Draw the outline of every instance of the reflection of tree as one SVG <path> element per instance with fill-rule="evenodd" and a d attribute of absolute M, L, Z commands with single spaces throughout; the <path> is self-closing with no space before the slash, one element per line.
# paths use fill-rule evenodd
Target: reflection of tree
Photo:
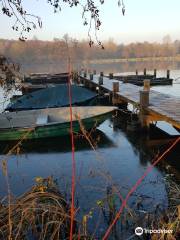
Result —
<path fill-rule="evenodd" d="M 68 36 L 69 49 L 70 49 L 72 60 L 75 67 L 82 65 L 86 61 L 98 59 L 114 59 L 148 57 L 158 57 L 177 56 L 179 53 L 180 45 L 180 41 L 176 41 L 171 44 L 164 44 L 150 43 L 146 42 L 141 44 L 135 43 L 124 45 L 115 43 L 111 38 L 108 42 L 103 42 L 106 48 L 102 51 L 97 44 L 92 47 L 94 48 L 89 48 L 88 41 L 84 40 L 82 41 L 78 41 Z M 44 64 L 44 70 L 45 72 L 50 70 L 55 72 L 55 69 L 60 66 L 65 66 L 66 58 L 66 48 L 64 40 L 59 38 L 55 38 L 54 41 L 41 41 L 36 39 L 25 41 L 27 42 L 21 43 L 20 41 L 8 40 L 0 40 L 0 52 L 3 56 L 7 56 L 15 61 L 21 64 L 23 69 L 26 66 L 33 69 L 30 71 L 42 71 L 37 69 L 37 65 L 40 69 Z M 146 67 L 146 68 L 151 69 L 157 68 L 162 69 L 166 69 L 172 66 L 173 62 L 163 61 L 153 61 L 153 59 L 148 60 L 150 61 L 115 63 L 108 63 L 109 72 L 117 72 L 117 68 L 119 72 L 142 70 Z M 97 69 L 98 66 L 101 71 L 105 70 L 107 73 L 107 64 L 91 64 L 90 67 Z"/>

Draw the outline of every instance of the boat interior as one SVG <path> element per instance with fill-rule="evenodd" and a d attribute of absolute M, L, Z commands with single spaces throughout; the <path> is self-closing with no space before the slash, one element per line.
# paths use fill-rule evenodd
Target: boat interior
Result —
<path fill-rule="evenodd" d="M 59 108 L 50 108 L 39 110 L 34 110 L 15 112 L 6 112 L 0 115 L 0 129 L 15 128 L 20 128 L 31 127 L 47 125 L 59 123 L 63 123 L 71 121 L 70 120 L 70 111 L 69 107 L 63 107 Z M 116 109 L 117 108 L 113 107 L 99 106 L 100 107 L 94 106 L 95 107 L 90 106 L 92 107 L 72 107 L 73 113 L 73 121 L 79 120 L 82 119 L 89 118 L 108 113 Z"/>

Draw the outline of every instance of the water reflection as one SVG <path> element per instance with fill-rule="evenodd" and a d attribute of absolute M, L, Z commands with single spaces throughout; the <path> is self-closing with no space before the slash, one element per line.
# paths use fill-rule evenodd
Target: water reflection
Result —
<path fill-rule="evenodd" d="M 177 136 L 179 136 L 177 131 L 177 135 L 169 135 L 168 133 L 153 125 L 150 126 L 150 130 L 149 132 L 145 134 L 145 133 L 139 130 L 140 131 L 127 131 L 127 116 L 123 116 L 120 114 L 120 115 L 113 119 L 112 120 L 113 127 L 115 132 L 117 132 L 119 128 L 120 129 L 128 140 L 135 154 L 139 156 L 139 160 L 142 166 L 147 166 L 148 163 L 152 161 L 153 158 L 162 152 L 166 150 L 169 145 L 173 143 Z M 180 156 L 180 143 L 178 143 L 173 149 L 166 157 L 166 161 L 177 169 L 180 170 L 179 160 Z"/>
<path fill-rule="evenodd" d="M 113 127 L 113 122 L 109 119 L 99 126 L 99 130 L 93 135 L 93 139 L 99 139 L 97 150 L 93 152 L 86 139 L 76 139 L 76 152 L 75 156 L 76 162 L 76 199 L 78 211 L 77 217 L 81 222 L 84 215 L 89 213 L 93 209 L 92 217 L 88 223 L 89 231 L 93 232 L 100 214 L 99 226 L 95 235 L 100 240 L 107 227 L 111 217 L 107 203 L 112 200 L 109 199 L 111 191 L 115 186 L 124 198 L 129 190 L 150 164 L 148 154 L 142 143 L 141 138 L 138 134 L 129 134 L 123 126 L 117 127 Z M 22 147 L 23 151 L 20 155 L 13 155 L 8 158 L 8 171 L 10 178 L 10 187 L 13 194 L 20 195 L 33 185 L 34 178 L 38 176 L 45 177 L 52 175 L 58 181 L 61 192 L 70 198 L 71 182 L 71 147 L 70 140 L 63 138 L 59 138 L 53 140 L 45 141 L 38 143 L 25 143 L 29 146 Z M 151 212 L 157 204 L 161 204 L 164 209 L 167 205 L 167 195 L 162 173 L 158 168 L 154 168 L 130 199 L 127 205 L 133 209 L 136 209 L 137 198 L 141 197 L 143 210 Z M 2 172 L 0 172 L 0 182 L 1 180 L 0 191 L 2 197 L 7 194 L 6 184 Z M 120 206 L 121 202 L 116 192 L 112 191 L 113 198 L 115 202 L 116 211 Z M 105 211 L 103 217 L 101 208 L 97 204 L 98 201 L 104 202 Z M 120 236 L 122 227 L 120 222 L 117 228 L 118 236 Z M 130 230 L 126 228 L 126 233 Z M 4 158 L 3 154 L 0 159 Z"/>
<path fill-rule="evenodd" d="M 152 159 L 157 153 L 163 151 L 163 147 L 152 144 L 153 136 L 149 135 L 145 135 L 139 132 L 128 132 L 126 122 L 123 118 L 116 121 L 108 120 L 101 124 L 98 130 L 92 134 L 93 143 L 97 143 L 97 152 L 93 151 L 87 140 L 79 136 L 75 139 L 76 151 L 76 171 L 77 177 L 76 194 L 77 208 L 80 207 L 77 216 L 81 222 L 83 216 L 93 209 L 93 215 L 88 224 L 90 232 L 93 232 L 99 216 L 102 212 L 97 205 L 97 201 L 105 199 L 115 185 L 124 198 L 128 191 L 149 166 Z M 13 194 L 18 195 L 26 191 L 33 183 L 35 177 L 39 176 L 46 177 L 52 175 L 57 179 L 62 193 L 69 197 L 71 188 L 71 146 L 70 138 L 56 138 L 43 141 L 27 141 L 22 144 L 19 156 L 15 154 L 8 158 L 8 171 L 10 178 L 10 186 Z M 153 212 L 155 206 L 159 204 L 166 208 L 168 203 L 167 195 L 163 172 L 159 167 L 155 167 L 132 196 L 127 205 L 136 211 L 137 200 L 140 196 L 142 200 L 142 211 Z M 99 240 L 107 228 L 108 220 L 105 218 L 100 220 L 99 226 L 97 229 L 96 235 Z M 6 183 L 2 171 L 0 173 L 0 194 L 3 198 L 7 193 Z M 1 160 L 4 159 L 4 155 L 13 143 L 0 143 Z M 177 147 L 173 154 L 169 156 L 170 162 L 174 161 L 179 164 L 179 151 L 180 147 Z M 116 209 L 118 209 L 121 203 L 115 192 Z M 155 132 L 156 140 L 161 136 L 160 132 Z M 126 239 L 121 235 L 120 239 Z M 121 230 L 121 225 L 117 227 Z M 107 211 L 104 216 L 107 217 Z M 130 230 L 126 229 L 127 233 Z"/>
<path fill-rule="evenodd" d="M 44 139 L 24 140 L 20 146 L 21 151 L 20 152 L 21 154 L 26 153 L 41 153 L 62 152 L 71 152 L 72 147 L 71 146 L 71 140 L 70 136 L 67 136 L 63 137 L 57 137 Z M 90 135 L 89 136 L 91 140 L 94 147 L 102 148 L 106 148 L 111 147 L 115 144 L 106 136 L 106 134 L 101 131 L 97 129 L 93 131 L 92 131 Z M 90 143 L 86 140 L 84 136 L 80 134 L 78 135 L 74 135 L 75 139 L 75 151 L 91 150 L 91 148 Z M 18 142 L 14 141 L 10 141 L 6 142 L 5 141 L 0 143 L 0 153 L 3 154 L 7 153 L 9 149 L 10 149 Z"/>

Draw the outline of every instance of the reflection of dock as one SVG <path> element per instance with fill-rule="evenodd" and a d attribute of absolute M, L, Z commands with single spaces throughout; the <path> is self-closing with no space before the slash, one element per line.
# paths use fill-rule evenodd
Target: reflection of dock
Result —
<path fill-rule="evenodd" d="M 126 114 L 125 115 L 120 112 L 116 117 L 112 119 L 113 123 L 114 129 L 121 129 L 121 130 L 126 137 L 129 142 L 134 150 L 134 152 L 139 154 L 139 158 L 141 162 L 141 164 L 145 165 L 161 152 L 163 153 L 167 148 L 169 146 L 174 142 L 177 137 L 177 135 L 170 135 L 157 127 L 153 125 L 150 126 L 150 130 L 147 134 L 143 134 L 145 133 L 141 131 L 128 131 L 128 122 Z M 169 154 L 165 158 L 169 164 L 174 166 L 178 169 L 180 170 L 179 166 L 180 146 L 180 141 Z M 117 124 L 119 121 L 119 125 Z"/>
<path fill-rule="evenodd" d="M 180 129 L 180 98 L 175 97 L 167 94 L 160 93 L 156 91 L 150 89 L 148 80 L 144 80 L 144 88 L 127 83 L 120 82 L 111 78 L 104 77 L 102 73 L 101 76 L 91 74 L 89 75 L 85 72 L 80 75 L 80 80 L 85 86 L 93 89 L 98 87 L 99 91 L 109 93 L 111 99 L 113 104 L 131 103 L 133 106 L 139 110 L 139 117 L 142 127 L 149 127 L 150 122 L 159 121 L 165 121 Z"/>

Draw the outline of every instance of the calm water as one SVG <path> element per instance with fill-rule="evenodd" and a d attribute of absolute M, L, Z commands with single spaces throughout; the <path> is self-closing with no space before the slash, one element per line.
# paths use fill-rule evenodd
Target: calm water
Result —
<path fill-rule="evenodd" d="M 97 200 L 104 200 L 107 196 L 107 192 L 115 186 L 119 190 L 123 197 L 125 197 L 129 189 L 144 172 L 149 165 L 153 157 L 157 152 L 156 149 L 153 153 L 146 146 L 146 137 L 138 134 L 127 133 L 125 125 L 115 128 L 111 119 L 107 119 L 104 123 L 99 126 L 98 130 L 93 135 L 94 142 L 99 141 L 96 151 L 93 151 L 85 139 L 76 139 L 76 151 L 75 155 L 76 165 L 76 203 L 80 208 L 77 216 L 81 221 L 83 215 L 88 214 L 91 209 L 93 213 L 92 217 L 89 221 L 89 231 L 93 232 L 98 218 L 101 215 L 96 234 L 97 238 L 100 239 L 108 224 L 108 212 L 106 217 L 102 215 L 101 211 L 97 204 Z M 8 170 L 10 178 L 10 187 L 13 194 L 17 196 L 24 192 L 34 184 L 34 178 L 38 176 L 45 177 L 52 175 L 58 182 L 60 190 L 70 199 L 71 169 L 71 147 L 69 137 L 65 138 L 59 138 L 33 143 L 32 142 L 22 146 L 19 156 L 13 155 L 8 158 Z M 164 174 L 160 168 L 155 167 L 152 171 L 146 178 L 129 201 L 129 206 L 135 209 L 137 199 L 142 199 L 142 209 L 152 212 L 157 204 L 160 204 L 162 208 L 166 208 L 168 204 L 167 196 L 164 179 Z M 154 87 L 157 91 L 165 92 L 176 96 L 180 96 L 180 84 L 176 83 L 173 87 Z M 0 189 L 1 197 L 7 194 L 5 180 L 1 171 L 0 173 Z M 7 152 L 9 145 L 1 145 L 1 150 L 0 159 L 4 158 L 4 152 Z M 180 76 L 180 71 L 174 71 L 170 73 L 172 77 L 177 78 Z M 114 192 L 116 208 L 120 207 L 120 200 Z M 163 71 L 158 74 L 163 76 L 166 74 Z M 128 236 L 132 234 L 126 230 Z M 1 99 L 3 100 L 2 90 L 1 93 Z"/>

